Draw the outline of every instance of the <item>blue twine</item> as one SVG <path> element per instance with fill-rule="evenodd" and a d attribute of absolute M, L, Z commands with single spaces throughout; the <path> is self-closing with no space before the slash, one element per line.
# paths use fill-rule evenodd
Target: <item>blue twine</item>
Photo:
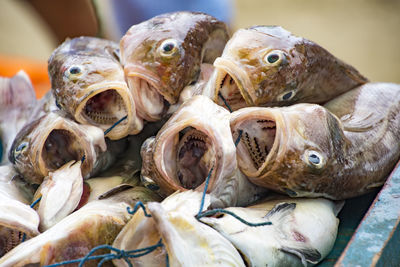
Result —
<path fill-rule="evenodd" d="M 233 111 L 229 105 L 226 100 L 219 91 L 218 95 L 222 100 L 223 101 L 225 105 L 232 114 Z"/>
<path fill-rule="evenodd" d="M 127 115 L 125 116 L 119 120 L 115 123 L 109 128 L 104 132 L 104 135 L 106 135 L 114 128 L 120 123 L 126 119 L 127 119 Z"/>
<path fill-rule="evenodd" d="M 34 208 L 37 204 L 42 198 L 42 196 L 41 196 L 33 202 L 30 206 L 32 208 Z M 25 241 L 26 239 L 26 233 L 24 233 L 21 240 L 21 243 Z"/>
<path fill-rule="evenodd" d="M 205 198 L 206 194 L 206 192 L 208 188 L 209 181 L 213 170 L 214 166 L 210 169 L 210 171 L 206 179 L 205 184 L 205 185 L 202 196 L 200 207 L 198 214 L 197 213 L 196 217 L 200 215 L 201 214 L 204 207 Z"/>
<path fill-rule="evenodd" d="M 135 205 L 133 211 L 128 205 L 127 210 L 127 212 L 132 215 L 134 215 L 140 207 L 141 208 L 142 208 L 144 212 L 144 215 L 147 217 L 153 217 L 149 214 L 148 214 L 144 205 L 141 201 L 138 201 Z"/>
<path fill-rule="evenodd" d="M 115 259 L 124 259 L 129 266 L 133 266 L 127 258 L 137 258 L 148 254 L 152 252 L 158 248 L 163 246 L 161 238 L 156 244 L 148 247 L 134 250 L 127 251 L 118 249 L 113 247 L 109 245 L 101 245 L 94 248 L 88 253 L 85 257 L 77 259 L 65 261 L 45 266 L 48 267 L 56 267 L 68 264 L 75 263 L 79 263 L 79 267 L 82 267 L 85 262 L 92 260 L 101 259 L 97 266 L 100 266 L 107 261 Z M 92 256 L 92 254 L 101 249 L 108 249 L 116 253 L 109 253 L 100 255 L 96 255 Z"/>
<path fill-rule="evenodd" d="M 252 227 L 257 227 L 261 226 L 272 225 L 272 223 L 271 222 L 253 223 L 247 221 L 240 217 L 234 213 L 230 211 L 223 209 L 215 209 L 207 211 L 201 213 L 201 214 L 196 216 L 197 219 L 199 219 L 203 217 L 214 215 L 218 213 L 224 213 L 230 215 L 244 224 L 245 224 Z"/>
<path fill-rule="evenodd" d="M 235 141 L 235 147 L 236 145 L 236 148 L 239 143 L 242 136 L 243 130 L 239 130 L 239 134 L 236 140 Z"/>

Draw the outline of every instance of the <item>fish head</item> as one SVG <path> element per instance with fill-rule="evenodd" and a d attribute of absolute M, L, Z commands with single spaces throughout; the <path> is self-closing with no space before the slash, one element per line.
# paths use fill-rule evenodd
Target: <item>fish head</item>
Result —
<path fill-rule="evenodd" d="M 338 118 L 323 107 L 315 104 L 299 104 L 288 107 L 262 108 L 255 107 L 247 108 L 234 112 L 231 119 L 231 129 L 235 139 L 241 131 L 241 137 L 237 149 L 238 165 L 242 172 L 249 177 L 252 182 L 270 189 L 294 196 L 306 196 L 315 192 L 324 191 L 320 188 L 331 186 L 332 182 L 332 173 L 337 172 L 338 164 L 345 162 L 344 156 L 347 142 L 344 136 L 342 127 Z"/>
<path fill-rule="evenodd" d="M 257 26 L 246 29 L 241 29 L 236 32 L 228 42 L 221 57 L 217 58 L 214 63 L 215 71 L 212 79 L 210 79 L 208 86 L 212 88 L 212 96 L 217 103 L 224 106 L 224 102 L 219 95 L 223 97 L 233 110 L 249 106 L 276 106 L 289 105 L 301 99 L 298 89 L 298 76 L 306 70 L 303 39 L 292 35 L 291 33 L 278 26 Z"/>
<path fill-rule="evenodd" d="M 141 154 L 143 159 L 142 172 L 154 181 L 160 187 L 160 191 L 166 194 L 170 194 L 178 190 L 183 191 L 190 189 L 200 189 L 204 188 L 206 178 L 209 176 L 209 191 L 211 191 L 226 178 L 236 171 L 236 160 L 235 147 L 229 129 L 229 112 L 214 103 L 208 98 L 204 96 L 195 96 L 183 104 L 166 123 L 155 138 L 148 139 L 143 145 Z"/>
<path fill-rule="evenodd" d="M 167 111 L 169 106 L 177 103 L 181 92 L 185 86 L 195 83 L 198 79 L 203 58 L 208 57 L 204 44 L 213 34 L 222 36 L 213 39 L 224 40 L 220 43 L 225 44 L 228 36 L 225 25 L 214 18 L 203 13 L 187 12 L 175 12 L 161 15 L 131 27 L 120 42 L 121 58 L 128 84 L 134 96 L 138 111 L 140 116 L 149 121 L 159 120 Z M 221 54 L 223 45 L 217 43 L 215 50 L 219 50 L 210 54 Z M 218 33 L 213 33 L 215 28 L 219 28 Z"/>
<path fill-rule="evenodd" d="M 59 106 L 70 114 L 79 122 L 83 124 L 91 124 L 105 130 L 109 128 L 118 121 L 126 116 L 127 118 L 117 125 L 107 136 L 111 139 L 119 139 L 128 135 L 138 133 L 143 127 L 142 120 L 136 116 L 136 111 L 135 104 L 125 81 L 123 69 L 118 60 L 118 45 L 110 41 L 89 37 L 81 37 L 68 40 L 55 50 L 49 60 L 49 70 L 52 86 L 52 91 L 56 99 Z"/>
<path fill-rule="evenodd" d="M 41 183 L 43 179 L 48 173 L 56 170 L 68 162 L 73 160 L 78 161 L 85 159 L 82 163 L 82 173 L 83 177 L 87 177 L 92 169 L 96 158 L 96 154 L 106 150 L 106 146 L 104 136 L 101 129 L 93 126 L 85 125 L 80 125 L 69 119 L 59 116 L 56 112 L 52 112 L 26 125 L 17 135 L 12 145 L 9 155 L 9 159 L 14 165 L 17 170 L 28 180 L 33 183 Z"/>

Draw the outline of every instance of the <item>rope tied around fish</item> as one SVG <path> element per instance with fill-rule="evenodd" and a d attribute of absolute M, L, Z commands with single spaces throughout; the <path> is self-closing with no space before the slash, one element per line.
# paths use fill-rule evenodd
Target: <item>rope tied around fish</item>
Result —
<path fill-rule="evenodd" d="M 164 246 L 161 239 L 154 245 L 138 249 L 125 251 L 108 245 L 100 245 L 92 249 L 85 257 L 78 259 L 66 261 L 46 266 L 47 267 L 55 267 L 73 263 L 79 263 L 79 267 L 83 266 L 84 263 L 90 260 L 97 260 L 101 259 L 97 266 L 99 267 L 107 261 L 115 259 L 122 259 L 131 267 L 133 266 L 129 259 L 141 257 L 151 253 L 158 248 Z M 200 219 L 207 216 L 211 216 L 220 213 L 228 214 L 238 220 L 242 223 L 251 227 L 258 227 L 272 225 L 270 221 L 259 223 L 251 223 L 240 217 L 233 212 L 220 208 L 203 211 L 205 203 L 206 191 L 207 193 L 210 178 L 214 169 L 214 165 L 210 170 L 205 181 L 205 184 L 198 213 L 194 217 L 201 222 Z M 138 210 L 142 209 L 145 217 L 153 217 L 148 212 L 144 204 L 140 201 L 138 201 L 133 208 L 127 206 L 127 212 L 132 215 L 135 215 Z M 109 249 L 112 253 L 91 256 L 100 249 Z M 108 129 L 105 131 L 105 135 L 110 131 L 118 124 L 122 122 L 127 117 L 124 117 Z M 240 130 L 237 138 L 234 143 L 236 147 L 242 138 L 242 131 Z M 231 113 L 232 110 L 227 102 L 219 92 L 219 96 L 223 101 Z M 166 266 L 169 267 L 169 260 L 168 253 L 166 253 Z M 35 204 L 41 199 L 38 199 Z M 83 156 L 82 161 L 85 160 Z"/>

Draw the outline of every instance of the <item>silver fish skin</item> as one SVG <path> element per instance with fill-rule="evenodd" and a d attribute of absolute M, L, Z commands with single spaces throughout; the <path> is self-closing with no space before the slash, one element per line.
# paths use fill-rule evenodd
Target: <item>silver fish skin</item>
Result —
<path fill-rule="evenodd" d="M 274 267 L 285 266 L 310 266 L 318 263 L 330 252 L 336 239 L 339 221 L 336 217 L 344 202 L 336 204 L 326 199 L 292 199 L 279 197 L 279 199 L 264 201 L 256 205 L 244 208 L 232 207 L 226 209 L 252 223 L 271 222 L 272 225 L 253 227 L 248 226 L 226 214 L 218 214 L 211 217 L 204 217 L 199 220 L 214 228 L 230 241 L 241 254 L 246 262 L 246 266 L 270 266 Z"/>
<path fill-rule="evenodd" d="M 32 196 L 30 190 L 21 190 L 21 185 L 19 185 L 18 174 L 11 164 L 0 166 L 0 257 L 20 243 L 23 235 L 26 234 L 28 238 L 38 235 L 39 217 L 35 210 L 30 207 Z"/>
<path fill-rule="evenodd" d="M 25 123 L 31 119 L 33 110 L 37 104 L 36 95 L 31 82 L 27 74 L 23 71 L 19 71 L 16 75 L 11 78 L 0 77 L 0 151 L 0 163 L 1 165 L 9 163 L 7 154 L 15 137 Z"/>
<path fill-rule="evenodd" d="M 25 266 L 29 264 L 39 264 L 40 266 L 52 264 L 59 262 L 83 257 L 93 248 L 99 245 L 107 244 L 111 244 L 124 225 L 128 222 L 131 217 L 126 210 L 127 206 L 135 205 L 136 201 L 148 198 L 151 192 L 133 188 L 129 190 L 124 191 L 101 200 L 92 201 L 77 211 L 66 217 L 51 228 L 43 233 L 35 237 L 20 244 L 0 259 L 0 266 L 5 267 L 9 267 Z M 89 261 L 84 266 L 97 266 L 98 261 Z"/>

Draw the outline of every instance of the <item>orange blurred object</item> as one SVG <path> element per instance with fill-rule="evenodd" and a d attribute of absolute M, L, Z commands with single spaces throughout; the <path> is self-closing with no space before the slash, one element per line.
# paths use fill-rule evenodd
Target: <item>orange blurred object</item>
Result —
<path fill-rule="evenodd" d="M 19 70 L 24 70 L 29 76 L 31 80 L 34 87 L 36 93 L 36 97 L 39 99 L 49 91 L 51 87 L 47 69 L 47 61 L 42 61 L 12 56 L 0 55 L 0 76 L 11 77 L 15 75 Z"/>

